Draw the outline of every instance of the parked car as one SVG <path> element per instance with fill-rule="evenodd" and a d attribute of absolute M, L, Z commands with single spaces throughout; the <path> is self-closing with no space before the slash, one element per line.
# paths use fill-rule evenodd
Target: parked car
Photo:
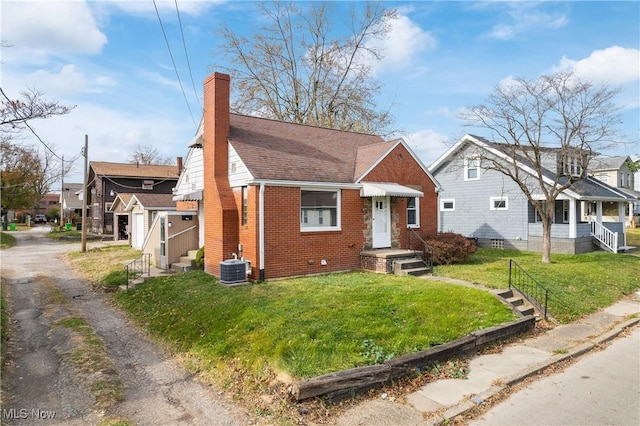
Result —
<path fill-rule="evenodd" d="M 37 223 L 47 223 L 47 219 L 46 215 L 42 214 L 36 214 L 35 217 L 34 222 Z"/>

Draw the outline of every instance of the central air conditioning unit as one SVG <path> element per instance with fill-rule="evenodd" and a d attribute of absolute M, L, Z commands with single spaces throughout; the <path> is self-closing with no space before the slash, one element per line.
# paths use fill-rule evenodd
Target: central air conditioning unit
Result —
<path fill-rule="evenodd" d="M 224 284 L 231 284 L 247 282 L 246 281 L 247 268 L 245 260 L 235 259 L 231 259 L 220 262 L 220 282 Z"/>

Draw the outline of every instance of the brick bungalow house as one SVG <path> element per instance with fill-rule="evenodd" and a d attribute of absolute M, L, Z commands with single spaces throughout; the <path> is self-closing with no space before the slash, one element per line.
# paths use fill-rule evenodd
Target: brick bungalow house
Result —
<path fill-rule="evenodd" d="M 230 113 L 230 76 L 215 72 L 204 81 L 204 114 L 202 139 L 203 187 L 202 195 L 205 256 L 205 271 L 220 278 L 222 261 L 238 257 L 250 262 L 249 278 L 260 280 L 339 271 L 377 268 L 367 266 L 375 249 L 384 254 L 384 249 L 408 252 L 410 229 L 422 235 L 436 233 L 438 184 L 422 163 L 403 140 L 385 141 L 379 136 L 301 125 Z"/>

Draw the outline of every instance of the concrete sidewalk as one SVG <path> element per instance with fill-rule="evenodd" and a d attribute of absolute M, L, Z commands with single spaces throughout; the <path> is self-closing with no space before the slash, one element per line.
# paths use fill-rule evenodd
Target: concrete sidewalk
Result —
<path fill-rule="evenodd" d="M 493 396 L 554 364 L 579 356 L 614 338 L 627 328 L 637 325 L 640 321 L 640 291 L 629 298 L 618 302 L 606 309 L 591 315 L 571 324 L 558 326 L 540 335 L 511 344 L 503 348 L 501 353 L 476 356 L 469 361 L 469 373 L 467 379 L 447 379 L 429 383 L 417 391 L 408 395 L 403 404 L 390 398 L 366 401 L 345 412 L 337 421 L 338 425 L 398 426 L 421 425 L 438 425 L 443 424 L 471 410 Z"/>

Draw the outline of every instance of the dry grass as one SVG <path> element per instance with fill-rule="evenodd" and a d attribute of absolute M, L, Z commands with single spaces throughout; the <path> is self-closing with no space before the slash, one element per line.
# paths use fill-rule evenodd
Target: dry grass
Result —
<path fill-rule="evenodd" d="M 101 284 L 109 275 L 123 270 L 125 262 L 130 261 L 140 256 L 141 252 L 126 245 L 117 245 L 93 249 L 84 253 L 80 252 L 75 252 L 69 253 L 68 258 L 69 263 L 86 279 L 96 284 Z"/>

